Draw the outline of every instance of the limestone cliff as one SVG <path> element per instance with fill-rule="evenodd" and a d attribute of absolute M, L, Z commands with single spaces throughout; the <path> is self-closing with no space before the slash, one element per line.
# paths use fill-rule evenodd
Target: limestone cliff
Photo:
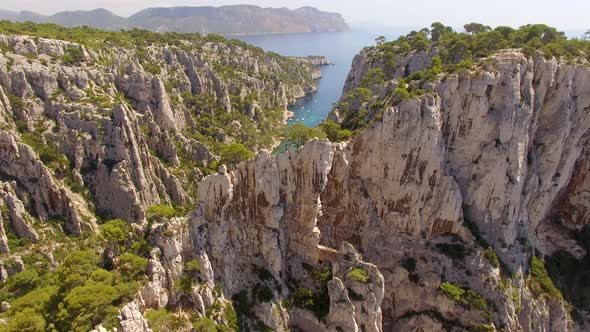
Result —
<path fill-rule="evenodd" d="M 381 119 L 348 143 L 332 144 L 326 141 L 311 141 L 298 151 L 271 158 L 265 153 L 234 171 L 206 178 L 200 185 L 200 205 L 195 221 L 211 232 L 207 241 L 213 266 L 231 294 L 250 286 L 247 265 L 265 266 L 278 278 L 299 273 L 293 262 L 301 260 L 313 265 L 326 260 L 326 254 L 348 242 L 383 274 L 384 292 L 381 310 L 383 330 L 457 330 L 486 327 L 516 331 L 559 331 L 576 329 L 563 299 L 544 295 L 535 288 L 529 265 L 533 253 L 549 255 L 561 248 L 580 257 L 586 254 L 565 229 L 576 230 L 587 224 L 583 199 L 587 139 L 590 126 L 590 70 L 587 66 L 566 64 L 553 59 L 526 56 L 518 51 L 506 51 L 493 56 L 492 61 L 465 73 L 446 76 L 433 83 L 433 92 L 384 109 Z M 448 284 L 460 286 L 472 299 L 448 297 Z M 313 329 L 295 310 L 291 312 L 292 324 L 306 330 Z M 348 86 L 355 87 L 354 72 L 371 66 L 356 58 Z M 347 308 L 331 303 L 329 318 Z M 355 331 L 355 327 L 337 319 L 340 329 Z M 331 259 L 334 272 L 340 263 Z"/>

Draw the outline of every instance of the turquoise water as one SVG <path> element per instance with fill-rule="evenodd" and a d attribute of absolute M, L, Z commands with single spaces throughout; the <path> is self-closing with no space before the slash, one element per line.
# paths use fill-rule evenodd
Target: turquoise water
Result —
<path fill-rule="evenodd" d="M 324 55 L 335 65 L 321 66 L 322 77 L 319 81 L 317 92 L 300 100 L 289 108 L 296 114 L 288 123 L 301 122 L 310 127 L 315 127 L 326 118 L 332 107 L 339 99 L 354 56 L 359 53 L 363 47 L 373 45 L 375 40 L 380 34 L 364 31 L 355 30 L 346 32 L 310 33 L 239 36 L 232 37 L 262 48 L 267 51 L 271 51 L 288 56 Z M 382 34 L 389 38 L 397 38 L 403 31 L 391 31 Z"/>

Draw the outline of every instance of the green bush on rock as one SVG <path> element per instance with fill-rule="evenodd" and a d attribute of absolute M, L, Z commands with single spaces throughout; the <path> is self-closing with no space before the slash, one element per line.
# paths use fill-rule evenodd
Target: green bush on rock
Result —
<path fill-rule="evenodd" d="M 159 205 L 149 206 L 146 212 L 146 215 L 149 221 L 157 218 L 171 218 L 177 216 L 177 212 L 175 208 L 169 206 L 161 205 Z"/>
<path fill-rule="evenodd" d="M 349 271 L 347 275 L 349 279 L 353 280 L 360 283 L 368 283 L 369 281 L 369 277 L 368 272 L 361 268 L 354 268 L 350 271 Z"/>
<path fill-rule="evenodd" d="M 465 293 L 465 290 L 449 282 L 444 282 L 440 283 L 439 289 L 441 292 L 450 298 L 458 302 L 461 301 L 462 298 Z"/>
<path fill-rule="evenodd" d="M 311 139 L 316 138 L 326 138 L 326 134 L 321 129 L 317 128 L 311 128 L 301 123 L 297 123 L 293 125 L 286 128 L 284 132 L 285 140 L 286 144 L 293 147 L 297 148 L 301 146 Z"/>
<path fill-rule="evenodd" d="M 527 280 L 529 286 L 534 293 L 539 295 L 543 295 L 554 300 L 560 300 L 563 298 L 561 293 L 554 284 L 547 272 L 544 261 L 536 256 L 534 256 L 531 261 L 530 266 L 529 277 Z"/>
<path fill-rule="evenodd" d="M 494 268 L 499 268 L 500 266 L 500 262 L 498 257 L 495 251 L 490 247 L 489 247 L 484 251 L 483 255 Z"/>

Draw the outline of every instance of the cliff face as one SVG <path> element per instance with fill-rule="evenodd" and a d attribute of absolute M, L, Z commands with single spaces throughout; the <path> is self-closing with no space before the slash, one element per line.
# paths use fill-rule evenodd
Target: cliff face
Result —
<path fill-rule="evenodd" d="M 325 261 L 325 251 L 349 243 L 384 275 L 384 295 L 381 305 L 383 330 L 440 329 L 454 330 L 491 324 L 509 330 L 575 330 L 563 300 L 542 295 L 532 286 L 534 278 L 529 271 L 529 261 L 534 252 L 548 255 L 559 249 L 581 257 L 587 253 L 573 240 L 573 234 L 588 223 L 583 201 L 587 158 L 585 150 L 590 122 L 590 71 L 587 67 L 528 57 L 517 51 L 507 51 L 493 57 L 493 61 L 467 74 L 448 76 L 433 84 L 433 93 L 403 102 L 386 110 L 381 119 L 349 143 L 332 144 L 318 140 L 307 143 L 301 150 L 270 158 L 264 153 L 235 171 L 206 178 L 201 184 L 200 207 L 197 211 L 197 223 L 204 223 L 214 235 L 208 241 L 214 268 L 233 293 L 247 285 L 241 264 L 246 257 L 254 257 L 277 276 L 298 275 L 292 261 L 303 259 L 313 265 Z M 479 295 L 487 305 L 478 306 L 466 300 L 452 299 L 445 295 L 444 282 L 451 282 Z M 355 66 L 372 67 L 357 57 L 352 72 L 364 70 Z M 257 231 L 230 231 L 235 227 L 246 227 L 257 224 Z M 489 258 L 494 250 L 506 267 Z M 290 323 L 306 327 L 295 315 Z M 349 76 L 349 88 L 359 85 Z M 461 248 L 462 254 L 454 254 L 450 248 Z"/>
<path fill-rule="evenodd" d="M 461 189 L 465 216 L 476 224 L 486 239 L 505 249 L 517 245 L 518 239 L 530 239 L 531 245 L 545 253 L 551 253 L 557 247 L 551 247 L 543 233 L 547 222 L 563 211 L 562 204 L 572 204 L 575 217 L 568 214 L 557 223 L 569 229 L 580 229 L 588 223 L 584 208 L 577 204 L 585 176 L 586 145 L 588 97 L 588 67 L 558 63 L 555 59 L 546 60 L 541 57 L 530 58 L 517 51 L 505 51 L 466 75 L 452 75 L 432 84 L 434 93 L 419 102 L 409 101 L 402 103 L 398 108 L 411 107 L 420 110 L 437 108 L 442 110 L 435 118 L 440 127 L 440 142 L 445 155 L 442 161 Z M 401 77 L 427 68 L 436 53 L 416 52 L 400 62 L 401 68 L 395 71 L 394 77 Z M 381 65 L 367 62 L 368 54 L 360 54 L 356 59 L 345 88 L 345 94 L 359 87 L 361 78 L 371 69 Z M 517 265 L 522 264 L 514 256 L 510 261 Z M 571 252 L 577 252 L 579 248 L 565 246 Z"/>

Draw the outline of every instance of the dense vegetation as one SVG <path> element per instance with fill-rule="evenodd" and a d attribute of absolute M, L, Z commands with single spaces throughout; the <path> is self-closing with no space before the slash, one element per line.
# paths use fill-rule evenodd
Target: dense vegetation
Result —
<path fill-rule="evenodd" d="M 100 324 L 107 328 L 118 327 L 118 313 L 121 307 L 135 299 L 140 286 L 147 282 L 147 273 L 148 259 L 151 248 L 146 241 L 150 234 L 141 235 L 125 221 L 116 218 L 100 226 L 100 233 L 82 238 L 68 238 L 52 239 L 65 247 L 54 251 L 55 267 L 48 259 L 42 249 L 29 245 L 28 248 L 33 250 L 24 260 L 26 269 L 12 276 L 0 285 L 0 301 L 10 302 L 10 309 L 0 314 L 0 318 L 7 320 L 7 325 L 0 325 L 0 331 L 88 331 Z M 168 331 L 191 325 L 198 331 L 230 331 L 231 323 L 236 324 L 235 312 L 230 304 L 215 302 L 208 312 L 209 317 L 200 318 L 186 311 L 180 315 L 176 312 L 165 309 L 146 311 L 146 317 L 155 331 Z M 174 284 L 177 291 L 189 291 L 193 283 L 197 282 L 201 267 L 198 260 L 185 262 L 183 277 Z M 154 206 L 148 210 L 151 218 L 168 218 L 175 215 L 174 210 L 163 206 Z M 216 324 L 211 318 L 223 311 L 229 326 Z M 5 260 L 5 267 L 13 263 L 9 260 Z"/>
<path fill-rule="evenodd" d="M 11 309 L 1 314 L 9 324 L 0 328 L 7 331 L 42 331 L 46 330 L 71 331 L 87 331 L 101 323 L 106 327 L 114 327 L 118 325 L 117 313 L 120 308 L 135 297 L 140 285 L 145 279 L 147 259 L 140 256 L 145 255 L 143 239 L 135 236 L 130 238 L 131 227 L 125 222 L 120 220 L 112 220 L 102 226 L 100 235 L 78 240 L 61 239 L 71 252 L 61 260 L 59 256 L 54 258 L 61 264 L 55 269 L 41 252 L 29 255 L 25 262 L 25 270 L 14 275 L 1 285 L 0 300 L 10 302 Z M 111 248 L 116 254 L 115 259 L 111 260 L 101 256 L 93 249 L 98 247 Z"/>
<path fill-rule="evenodd" d="M 531 290 L 536 294 L 540 295 L 545 296 L 554 300 L 561 300 L 562 296 L 561 292 L 557 288 L 549 276 L 543 260 L 536 256 L 534 256 L 531 261 L 528 281 L 528 285 Z"/>
<path fill-rule="evenodd" d="M 296 283 L 289 285 L 292 295 L 289 301 L 287 301 L 287 307 L 292 305 L 313 312 L 317 319 L 322 320 L 329 314 L 330 301 L 327 284 L 332 278 L 332 273 L 330 267 L 316 268 L 312 268 L 308 265 L 304 265 L 303 268 L 308 271 L 315 284 L 316 290 L 310 289 Z"/>
<path fill-rule="evenodd" d="M 353 280 L 359 283 L 368 283 L 369 281 L 369 277 L 368 272 L 361 268 L 354 268 L 349 271 L 347 275 L 349 279 Z"/>
<path fill-rule="evenodd" d="M 568 39 L 563 32 L 542 24 L 528 25 L 515 29 L 505 26 L 500 26 L 493 29 L 473 22 L 464 26 L 465 32 L 456 32 L 452 28 L 437 22 L 432 24 L 430 29 L 426 28 L 419 31 L 414 31 L 391 42 L 384 42 L 374 47 L 375 60 L 381 60 L 385 63 L 384 73 L 386 78 L 390 78 L 400 58 L 414 51 L 427 51 L 436 50 L 445 71 L 455 70 L 464 65 L 489 56 L 502 49 L 517 48 L 521 49 L 526 53 L 531 54 L 535 51 L 540 51 L 547 57 L 562 57 L 571 60 L 590 57 L 590 42 L 577 39 Z M 425 74 L 413 76 L 416 78 Z"/>

